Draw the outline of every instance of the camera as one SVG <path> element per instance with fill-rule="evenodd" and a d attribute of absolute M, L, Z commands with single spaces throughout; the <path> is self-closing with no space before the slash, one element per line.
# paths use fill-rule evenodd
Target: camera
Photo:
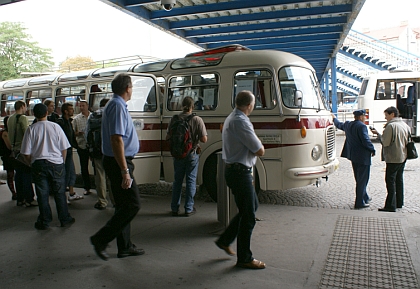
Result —
<path fill-rule="evenodd" d="M 169 11 L 171 11 L 176 4 L 176 0 L 161 0 L 161 4 L 164 9 L 164 10 Z"/>
<path fill-rule="evenodd" d="M 373 126 L 369 126 L 369 129 L 372 130 L 375 128 Z"/>

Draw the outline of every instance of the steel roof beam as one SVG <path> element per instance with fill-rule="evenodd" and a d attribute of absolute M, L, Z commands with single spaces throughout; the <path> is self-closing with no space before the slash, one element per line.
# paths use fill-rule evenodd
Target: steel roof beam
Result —
<path fill-rule="evenodd" d="M 339 33 L 332 33 L 330 34 L 322 34 L 306 36 L 297 36 L 277 38 L 270 38 L 255 40 L 232 41 L 231 43 L 239 44 L 244 46 L 261 45 L 283 44 L 286 45 L 299 45 L 300 42 L 303 45 L 311 42 L 315 45 L 319 41 L 321 44 L 326 42 L 334 44 L 336 43 L 336 38 L 339 37 Z M 211 43 L 206 47 L 211 48 L 219 47 L 222 45 L 219 43 Z"/>
<path fill-rule="evenodd" d="M 234 1 L 214 3 L 209 3 L 201 5 L 195 5 L 180 7 L 176 7 L 170 11 L 160 10 L 153 11 L 152 15 L 153 19 L 163 19 L 167 18 L 187 16 L 193 14 L 222 13 L 228 11 L 234 11 L 250 9 L 260 9 L 266 7 L 280 6 L 294 4 L 304 3 L 308 3 L 308 0 L 284 0 L 280 1 L 276 0 L 242 0 L 240 1 Z M 139 1 L 131 0 L 136 3 L 141 2 L 141 0 Z M 292 10 L 306 9 L 308 8 L 300 8 L 298 9 L 294 9 Z M 130 2 L 129 0 L 127 0 L 126 5 Z M 314 3 L 316 6 L 317 4 L 315 1 Z"/>
<path fill-rule="evenodd" d="M 197 38 L 197 43 L 202 44 L 226 42 L 231 42 L 244 40 L 266 38 L 271 38 L 293 36 L 301 35 L 303 36 L 308 35 L 327 34 L 324 36 L 328 37 L 332 33 L 341 33 L 343 29 L 341 26 L 330 26 L 332 27 L 312 28 L 297 29 L 276 31 L 264 32 L 249 33 L 239 34 L 220 36 L 214 36 Z"/>
<path fill-rule="evenodd" d="M 234 24 L 239 22 L 260 21 L 275 20 L 296 17 L 306 17 L 323 15 L 327 16 L 331 14 L 351 13 L 351 4 L 346 4 L 344 5 L 340 5 L 324 7 L 308 8 L 284 10 L 279 11 L 265 12 L 246 14 L 233 15 L 216 17 L 195 19 L 193 20 L 184 20 L 173 22 L 171 22 L 170 29 L 183 29 L 199 27 L 204 27 L 214 25 Z M 152 11 L 151 21 L 157 20 Z M 258 4 L 260 1 L 253 1 Z M 236 4 L 241 1 L 235 1 Z M 227 3 L 234 3 L 232 2 L 224 2 Z M 218 3 L 219 5 L 223 3 Z"/>
<path fill-rule="evenodd" d="M 288 28 L 299 28 L 309 26 L 334 25 L 346 23 L 347 17 L 341 16 L 339 17 L 319 18 L 313 19 L 301 20 L 297 20 L 277 22 L 264 23 L 256 24 L 252 24 L 236 26 L 228 26 L 216 28 L 207 28 L 191 30 L 185 31 L 186 38 L 193 37 L 207 36 L 216 34 L 218 35 L 230 33 L 249 32 L 263 30 L 281 29 Z"/>

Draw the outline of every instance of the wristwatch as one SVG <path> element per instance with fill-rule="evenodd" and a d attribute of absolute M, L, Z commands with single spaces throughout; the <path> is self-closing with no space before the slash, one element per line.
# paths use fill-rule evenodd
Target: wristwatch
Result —
<path fill-rule="evenodd" d="M 128 168 L 124 170 L 121 170 L 121 174 L 129 174 L 129 169 Z"/>

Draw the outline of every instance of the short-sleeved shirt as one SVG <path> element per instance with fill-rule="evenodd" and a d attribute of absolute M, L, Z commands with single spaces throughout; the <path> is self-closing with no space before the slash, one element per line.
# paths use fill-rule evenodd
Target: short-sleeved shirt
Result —
<path fill-rule="evenodd" d="M 248 167 L 252 167 L 256 162 L 256 158 L 255 153 L 261 149 L 262 144 L 255 132 L 252 124 L 248 117 L 243 112 L 236 108 L 235 108 L 225 120 L 222 132 L 222 157 L 227 164 L 239 163 Z"/>
<path fill-rule="evenodd" d="M 194 149 L 198 146 L 199 141 L 202 137 L 207 136 L 207 133 L 206 128 L 204 122 L 201 117 L 194 115 L 189 122 L 189 125 L 191 129 L 191 137 L 193 141 L 193 149 Z M 179 114 L 179 116 L 184 119 L 188 117 L 191 113 L 183 113 Z M 173 117 L 168 125 L 167 134 L 168 134 L 173 121 Z"/>
<path fill-rule="evenodd" d="M 102 151 L 105 156 L 113 157 L 114 155 L 111 144 L 111 135 L 121 135 L 124 145 L 125 156 L 134 157 L 139 151 L 140 147 L 139 142 L 132 119 L 129 113 L 126 102 L 124 100 L 121 96 L 114 94 L 113 98 L 108 102 L 103 112 L 102 125 Z"/>
<path fill-rule="evenodd" d="M 22 142 L 21 153 L 25 155 L 31 155 L 31 161 L 32 163 L 37 160 L 46 160 L 55 164 L 62 164 L 63 162 L 62 151 L 69 148 L 70 144 L 64 132 L 58 124 L 48 121 L 38 121 L 29 127 L 26 131 Z"/>
<path fill-rule="evenodd" d="M 29 125 L 28 121 L 26 116 L 22 114 L 19 116 L 18 121 L 16 121 L 18 113 L 17 115 L 16 113 L 9 117 L 9 118 L 7 122 L 8 126 L 9 136 L 10 142 L 14 151 L 18 151 L 21 149 L 21 145 L 24 134 Z"/>
<path fill-rule="evenodd" d="M 78 132 L 85 132 L 88 119 L 89 116 L 86 117 L 86 116 L 81 113 L 77 115 L 74 118 L 72 123 L 74 131 L 76 132 L 76 139 L 78 147 L 82 149 L 86 149 L 86 140 L 84 135 L 78 135 Z"/>

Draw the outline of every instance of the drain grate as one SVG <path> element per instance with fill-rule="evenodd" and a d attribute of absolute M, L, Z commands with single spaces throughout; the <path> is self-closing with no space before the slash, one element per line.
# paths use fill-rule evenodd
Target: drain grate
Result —
<path fill-rule="evenodd" d="M 396 219 L 374 218 L 367 218 L 347 216 L 339 216 L 336 225 L 331 246 L 330 247 L 326 263 L 319 287 L 320 289 L 331 288 L 396 288 L 400 289 L 407 288 L 419 288 L 418 282 L 401 226 L 400 220 Z"/>

